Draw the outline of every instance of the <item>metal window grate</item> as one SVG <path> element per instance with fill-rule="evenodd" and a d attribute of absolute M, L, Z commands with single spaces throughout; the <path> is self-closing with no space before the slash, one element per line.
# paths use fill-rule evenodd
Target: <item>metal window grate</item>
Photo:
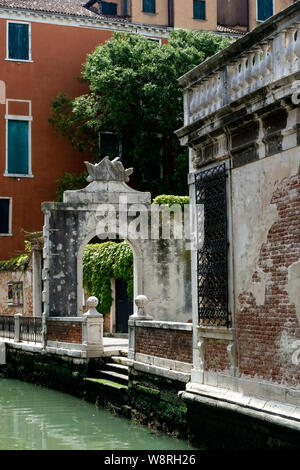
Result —
<path fill-rule="evenodd" d="M 199 324 L 205 325 L 224 326 L 230 326 L 230 318 L 228 310 L 228 255 L 227 222 L 226 183 L 226 171 L 225 164 L 220 165 L 198 173 L 196 176 L 196 203 L 202 205 L 204 217 L 203 224 L 199 229 L 204 231 L 202 238 L 203 242 L 202 246 L 198 249 L 197 261 L 198 281 L 198 306 Z"/>

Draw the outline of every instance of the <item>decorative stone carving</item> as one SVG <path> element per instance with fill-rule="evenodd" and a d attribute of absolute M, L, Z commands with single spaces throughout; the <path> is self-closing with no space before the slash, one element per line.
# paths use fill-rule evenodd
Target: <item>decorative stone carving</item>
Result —
<path fill-rule="evenodd" d="M 111 161 L 107 155 L 97 164 L 92 164 L 87 161 L 84 162 L 88 171 L 89 175 L 87 179 L 88 182 L 97 181 L 102 181 L 106 182 L 111 181 L 120 181 L 127 182 L 129 181 L 129 177 L 133 172 L 133 167 L 125 170 L 122 163 L 118 157 Z"/>
<path fill-rule="evenodd" d="M 99 302 L 97 297 L 93 296 L 90 296 L 87 301 L 87 305 L 89 308 L 88 312 L 87 312 L 83 315 L 90 316 L 98 316 L 102 317 L 102 316 L 96 309 L 97 306 Z"/>

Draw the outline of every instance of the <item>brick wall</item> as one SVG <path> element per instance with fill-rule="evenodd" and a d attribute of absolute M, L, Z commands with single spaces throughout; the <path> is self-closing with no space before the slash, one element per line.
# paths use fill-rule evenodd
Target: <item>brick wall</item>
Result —
<path fill-rule="evenodd" d="M 292 363 L 293 343 L 300 339 L 300 329 L 296 314 L 296 309 L 288 294 L 288 269 L 292 264 L 300 261 L 300 184 L 299 175 L 282 181 L 273 195 L 271 203 L 276 204 L 278 212 L 278 218 L 269 231 L 266 242 L 261 247 L 258 265 L 258 272 L 253 273 L 252 283 L 260 282 L 263 275 L 265 284 L 265 300 L 263 305 L 257 305 L 252 292 L 243 292 L 239 297 L 241 307 L 237 318 L 238 360 L 240 373 L 247 376 L 259 378 L 281 384 L 285 384 L 299 387 L 300 377 L 300 366 Z"/>
<path fill-rule="evenodd" d="M 173 329 L 137 327 L 136 330 L 136 352 L 167 359 L 189 363 L 192 363 L 192 331 L 176 330 Z"/>
<path fill-rule="evenodd" d="M 205 342 L 205 370 L 219 372 L 225 371 L 230 368 L 230 364 L 229 357 L 227 352 L 227 348 L 228 342 L 217 340 L 218 341 L 211 339 L 207 339 Z"/>
<path fill-rule="evenodd" d="M 29 267 L 25 272 L 21 271 L 0 271 L 0 315 L 13 315 L 17 313 L 20 313 L 25 316 L 33 316 L 33 306 L 32 283 L 32 271 Z M 23 306 L 8 306 L 8 282 L 23 282 Z"/>
<path fill-rule="evenodd" d="M 82 322 L 58 321 L 53 321 L 49 320 L 47 327 L 47 340 L 52 341 L 72 343 L 82 344 Z"/>

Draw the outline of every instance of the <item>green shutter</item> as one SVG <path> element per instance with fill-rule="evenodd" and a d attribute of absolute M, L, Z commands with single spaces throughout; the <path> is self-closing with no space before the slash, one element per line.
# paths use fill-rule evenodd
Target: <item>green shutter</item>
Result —
<path fill-rule="evenodd" d="M 257 0 L 257 10 L 258 8 L 257 15 L 257 19 L 261 21 L 265 21 L 266 20 L 273 15 L 273 0 Z"/>
<path fill-rule="evenodd" d="M 193 15 L 194 19 L 198 19 L 205 20 L 206 18 L 205 5 L 205 1 L 198 0 L 194 0 L 193 5 Z"/>
<path fill-rule="evenodd" d="M 156 11 L 156 9 L 155 0 L 143 0 L 143 12 L 150 13 L 155 13 Z"/>
<path fill-rule="evenodd" d="M 116 16 L 117 14 L 117 6 L 119 6 L 115 3 L 109 2 L 101 2 L 102 13 L 108 15 Z"/>
<path fill-rule="evenodd" d="M 8 46 L 9 52 L 9 58 L 18 60 L 29 60 L 29 24 L 13 23 L 8 23 L 8 27 L 9 29 L 8 34 L 9 48 Z"/>
<path fill-rule="evenodd" d="M 15 120 L 8 120 L 8 173 L 10 174 L 23 175 L 27 175 L 29 172 L 29 142 L 28 138 L 29 124 L 27 121 Z"/>

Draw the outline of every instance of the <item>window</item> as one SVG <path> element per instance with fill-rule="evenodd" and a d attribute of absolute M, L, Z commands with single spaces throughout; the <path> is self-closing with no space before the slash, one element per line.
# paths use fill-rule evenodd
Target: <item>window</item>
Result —
<path fill-rule="evenodd" d="M 11 199 L 9 198 L 0 198 L 0 235 L 11 235 Z"/>
<path fill-rule="evenodd" d="M 8 306 L 22 306 L 23 304 L 23 283 L 21 282 L 15 283 L 17 282 L 11 282 L 9 283 L 8 284 Z"/>
<path fill-rule="evenodd" d="M 101 10 L 103 14 L 114 16 L 117 16 L 117 9 L 118 5 L 116 3 L 108 2 L 101 2 Z"/>
<path fill-rule="evenodd" d="M 143 0 L 143 12 L 148 13 L 155 13 L 156 11 L 156 4 L 155 0 Z"/>
<path fill-rule="evenodd" d="M 6 176 L 21 177 L 32 177 L 31 168 L 31 102 L 23 100 L 7 100 L 6 109 L 7 134 L 6 149 L 6 170 L 4 174 Z"/>
<path fill-rule="evenodd" d="M 196 175 L 196 203 L 202 206 L 204 215 L 203 226 L 199 221 L 199 233 L 202 239 L 202 245 L 198 250 L 197 263 L 198 285 L 198 306 L 199 324 L 203 325 L 226 326 L 230 326 L 230 317 L 228 303 L 228 248 L 227 225 L 226 167 L 225 164 L 220 165 L 200 172 Z"/>
<path fill-rule="evenodd" d="M 7 59 L 11 60 L 26 61 L 31 61 L 30 52 L 30 23 L 18 23 L 8 22 L 7 47 Z"/>
<path fill-rule="evenodd" d="M 117 157 L 121 157 L 121 146 L 120 141 L 118 135 L 110 132 L 101 132 L 99 135 L 99 139 L 100 157 L 103 158 L 108 155 L 111 159 L 113 159 Z"/>
<path fill-rule="evenodd" d="M 128 4 L 127 0 L 123 0 L 123 14 L 124 16 L 128 16 Z"/>
<path fill-rule="evenodd" d="M 273 1 L 274 0 L 257 0 L 257 21 L 264 21 L 266 20 L 274 14 Z"/>
<path fill-rule="evenodd" d="M 8 162 L 7 167 L 7 173 L 15 175 L 27 175 L 29 172 L 29 128 L 29 124 L 27 121 L 15 120 L 8 120 L 8 145 L 7 158 Z"/>
<path fill-rule="evenodd" d="M 194 0 L 193 3 L 193 18 L 196 19 L 205 20 L 206 18 L 206 8 L 205 1 L 198 0 Z"/>

